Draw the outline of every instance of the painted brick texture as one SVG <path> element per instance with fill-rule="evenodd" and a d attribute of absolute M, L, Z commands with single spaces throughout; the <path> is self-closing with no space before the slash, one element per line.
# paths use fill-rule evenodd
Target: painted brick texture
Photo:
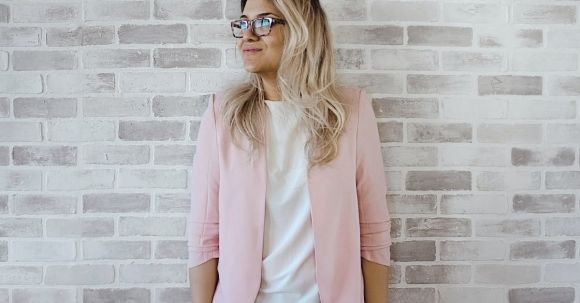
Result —
<path fill-rule="evenodd" d="M 548 0 L 359 0 L 345 1 L 323 0 L 333 32 L 339 77 L 343 83 L 360 86 L 371 95 L 381 142 L 388 190 L 387 201 L 392 217 L 392 255 L 390 303 L 546 303 L 580 303 L 580 2 Z M 190 303 L 186 239 L 190 167 L 196 148 L 200 117 L 208 104 L 210 94 L 246 76 L 227 22 L 239 16 L 239 0 L 118 0 L 22 1 L 0 0 L 0 302 L 87 303 L 105 302 Z"/>

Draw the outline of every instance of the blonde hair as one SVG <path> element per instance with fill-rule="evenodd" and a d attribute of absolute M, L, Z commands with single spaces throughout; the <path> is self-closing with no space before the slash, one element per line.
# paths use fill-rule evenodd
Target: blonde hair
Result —
<path fill-rule="evenodd" d="M 300 121 L 307 130 L 308 137 L 305 147 L 309 170 L 312 166 L 325 164 L 337 157 L 339 145 L 338 141 L 345 127 L 349 112 L 341 101 L 336 82 L 336 71 L 331 32 L 326 15 L 318 0 L 272 0 L 273 4 L 278 8 L 287 24 L 284 28 L 284 46 L 280 64 L 277 74 L 277 81 L 282 100 L 289 103 L 301 112 Z M 263 84 L 259 75 L 251 72 L 248 79 L 226 91 L 220 112 L 236 146 L 236 131 L 248 138 L 251 148 L 248 154 L 251 161 L 261 145 L 265 144 L 264 124 L 267 107 L 264 101 Z M 247 1 L 241 0 L 242 12 Z"/>

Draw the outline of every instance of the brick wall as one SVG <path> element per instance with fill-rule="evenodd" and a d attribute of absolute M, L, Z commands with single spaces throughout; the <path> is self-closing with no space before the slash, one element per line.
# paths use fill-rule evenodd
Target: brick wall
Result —
<path fill-rule="evenodd" d="M 580 22 L 578 1 L 536 0 L 443 1 L 325 0 L 324 4 L 332 21 L 341 80 L 364 88 L 371 94 L 381 136 L 389 191 L 388 202 L 393 218 L 392 302 L 485 303 L 555 302 L 580 303 L 580 165 L 579 74 Z M 0 302 L 87 303 L 115 299 L 119 302 L 189 302 L 185 230 L 189 202 L 188 181 L 200 116 L 208 104 L 208 93 L 224 88 L 244 74 L 227 21 L 240 15 L 238 0 L 148 0 L 114 1 L 78 0 L 22 1 L 0 0 Z"/>

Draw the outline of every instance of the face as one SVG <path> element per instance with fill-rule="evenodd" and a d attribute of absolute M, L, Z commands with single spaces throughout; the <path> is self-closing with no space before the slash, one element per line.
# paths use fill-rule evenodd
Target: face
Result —
<path fill-rule="evenodd" d="M 249 27 L 244 33 L 242 38 L 237 39 L 237 46 L 242 56 L 245 68 L 248 72 L 257 73 L 263 75 L 276 75 L 281 59 L 284 43 L 284 24 L 272 24 L 270 35 L 264 36 L 257 36 Z M 272 17 L 284 19 L 282 15 L 276 7 L 268 0 L 248 0 L 240 18 L 250 20 L 259 17 Z"/>

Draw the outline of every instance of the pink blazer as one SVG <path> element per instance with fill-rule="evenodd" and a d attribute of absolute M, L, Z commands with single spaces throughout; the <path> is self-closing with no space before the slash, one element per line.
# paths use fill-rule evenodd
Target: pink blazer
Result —
<path fill-rule="evenodd" d="M 321 303 L 364 303 L 363 277 L 361 267 L 361 257 L 380 264 L 390 265 L 390 223 L 386 200 L 386 186 L 382 156 L 377 125 L 370 98 L 360 89 L 352 87 L 340 87 L 344 102 L 352 112 L 344 133 L 340 140 L 338 157 L 325 167 L 315 166 L 308 174 L 308 185 L 311 204 L 311 214 L 315 243 L 316 279 L 318 284 Z M 265 151 L 253 163 L 248 160 L 244 151 L 233 145 L 219 113 L 220 106 L 223 101 L 223 92 L 213 94 L 201 120 L 195 156 L 193 161 L 191 206 L 188 227 L 189 268 L 194 267 L 213 258 L 219 258 L 218 267 L 219 279 L 212 303 L 254 303 L 261 283 L 261 272 L 265 199 L 267 175 Z M 249 141 L 243 138 L 244 147 L 249 149 Z"/>

